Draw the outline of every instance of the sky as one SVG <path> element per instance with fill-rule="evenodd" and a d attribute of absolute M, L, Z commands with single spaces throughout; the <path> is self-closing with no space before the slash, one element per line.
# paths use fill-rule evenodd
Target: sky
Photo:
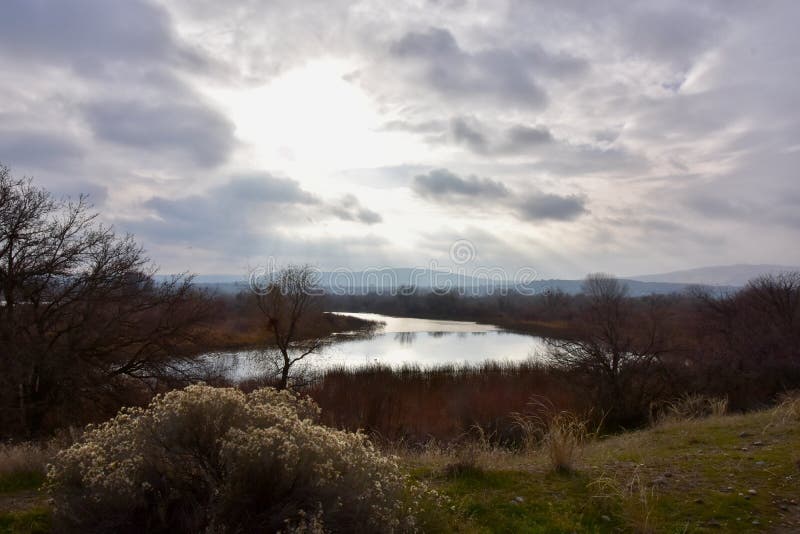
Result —
<path fill-rule="evenodd" d="M 468 243 L 470 267 L 533 268 L 541 277 L 571 278 L 597 271 L 634 275 L 729 263 L 800 264 L 800 2 L 721 0 L 504 0 L 494 1 L 182 0 L 2 0 L 0 16 L 0 162 L 62 197 L 88 194 L 103 221 L 136 238 L 163 272 L 244 273 L 272 257 L 283 263 L 312 263 L 323 269 L 464 265 L 452 248 Z"/>

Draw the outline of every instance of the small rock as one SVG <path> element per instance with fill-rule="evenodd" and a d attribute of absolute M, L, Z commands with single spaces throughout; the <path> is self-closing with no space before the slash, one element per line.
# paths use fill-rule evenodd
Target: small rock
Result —
<path fill-rule="evenodd" d="M 704 500 L 702 498 L 698 498 L 693 502 L 696 504 L 704 504 Z"/>
<path fill-rule="evenodd" d="M 672 473 L 670 472 L 665 472 L 663 475 L 663 477 L 670 478 L 672 477 Z"/>
<path fill-rule="evenodd" d="M 755 434 L 753 434 L 749 432 L 741 432 L 739 435 L 740 438 L 744 438 L 751 437 Z"/>
<path fill-rule="evenodd" d="M 756 441 L 750 444 L 753 446 L 759 447 L 764 445 L 763 441 Z"/>
<path fill-rule="evenodd" d="M 782 504 L 779 506 L 782 511 L 788 511 L 789 509 L 788 505 Z"/>
<path fill-rule="evenodd" d="M 602 515 L 601 518 L 603 521 L 610 522 L 611 520 L 611 518 L 610 517 L 606 515 Z"/>
<path fill-rule="evenodd" d="M 752 495 L 756 495 L 757 493 L 758 492 L 754 489 L 749 489 L 748 492 L 748 494 Z"/>
<path fill-rule="evenodd" d="M 518 496 L 514 498 L 514 501 L 518 503 L 522 503 L 526 500 L 521 496 Z"/>
<path fill-rule="evenodd" d="M 762 466 L 766 464 L 766 462 L 764 461 L 756 461 L 755 464 L 759 466 Z"/>
<path fill-rule="evenodd" d="M 753 520 L 752 523 L 754 525 L 760 525 L 760 521 L 756 519 L 757 520 Z"/>

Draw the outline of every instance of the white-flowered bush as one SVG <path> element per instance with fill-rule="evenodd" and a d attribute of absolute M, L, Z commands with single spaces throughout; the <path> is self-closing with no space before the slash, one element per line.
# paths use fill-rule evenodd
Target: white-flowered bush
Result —
<path fill-rule="evenodd" d="M 81 441 L 58 454 L 48 473 L 48 489 L 53 499 L 56 519 L 63 530 L 102 532 L 269 532 L 282 531 L 333 532 L 398 532 L 414 530 L 414 502 L 420 502 L 420 493 L 410 491 L 396 461 L 377 452 L 363 434 L 335 430 L 316 424 L 319 409 L 313 402 L 290 392 L 265 388 L 246 395 L 238 390 L 197 385 L 156 397 L 146 409 L 126 409 L 102 425 L 88 428 Z"/>

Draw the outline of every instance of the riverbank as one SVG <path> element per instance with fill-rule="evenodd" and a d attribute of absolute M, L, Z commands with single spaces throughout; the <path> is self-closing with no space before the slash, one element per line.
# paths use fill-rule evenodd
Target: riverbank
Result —
<path fill-rule="evenodd" d="M 217 315 L 201 327 L 196 334 L 198 340 L 196 352 L 200 353 L 256 349 L 274 345 L 274 338 L 264 318 L 255 312 L 245 313 L 238 311 L 227 311 Z M 311 339 L 328 339 L 335 333 L 348 332 L 369 332 L 378 326 L 376 323 L 351 316 L 328 313 L 320 313 L 314 320 L 303 324 L 297 333 L 296 342 Z"/>

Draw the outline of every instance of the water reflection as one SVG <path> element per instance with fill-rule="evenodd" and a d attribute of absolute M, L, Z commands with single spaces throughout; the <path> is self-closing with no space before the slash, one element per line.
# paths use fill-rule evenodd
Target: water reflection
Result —
<path fill-rule="evenodd" d="M 358 366 L 375 363 L 393 366 L 412 364 L 424 367 L 442 364 L 477 364 L 487 360 L 516 361 L 543 357 L 546 348 L 541 338 L 502 331 L 491 325 L 452 321 L 432 321 L 419 319 L 387 317 L 375 314 L 352 314 L 361 317 L 382 321 L 385 325 L 370 335 L 337 335 L 337 341 L 324 345 L 319 352 L 309 359 L 309 366 L 317 369 L 332 366 Z M 222 360 L 229 364 L 229 377 L 240 379 L 255 376 L 262 373 L 263 360 L 254 350 L 209 356 L 210 360 Z"/>
<path fill-rule="evenodd" d="M 414 341 L 417 336 L 416 332 L 399 332 L 394 334 L 394 340 L 403 345 L 411 345 Z"/>

